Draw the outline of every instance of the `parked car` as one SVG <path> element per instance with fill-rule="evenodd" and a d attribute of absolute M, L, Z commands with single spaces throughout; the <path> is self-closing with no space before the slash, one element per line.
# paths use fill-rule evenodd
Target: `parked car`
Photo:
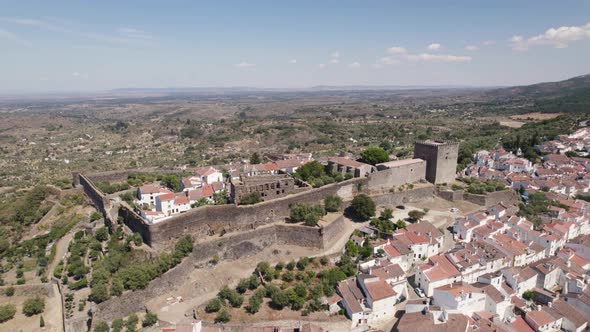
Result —
<path fill-rule="evenodd" d="M 424 298 L 425 296 L 424 292 L 418 287 L 417 287 L 414 289 L 416 293 L 419 297 Z"/>
<path fill-rule="evenodd" d="M 458 208 L 454 207 L 453 206 L 450 210 L 450 212 L 454 213 L 458 212 Z"/>

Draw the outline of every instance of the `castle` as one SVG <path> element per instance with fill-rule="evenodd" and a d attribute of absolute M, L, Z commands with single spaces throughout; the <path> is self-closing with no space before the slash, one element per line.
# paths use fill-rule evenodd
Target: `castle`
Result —
<path fill-rule="evenodd" d="M 253 230 L 263 225 L 273 224 L 283 220 L 289 216 L 290 206 L 299 203 L 317 204 L 329 195 L 336 195 L 342 198 L 345 203 L 350 202 L 355 195 L 362 193 L 370 195 L 377 204 L 390 205 L 397 205 L 419 200 L 428 199 L 434 196 L 434 184 L 449 183 L 455 179 L 458 151 L 458 143 L 432 141 L 416 142 L 414 159 L 388 162 L 376 165 L 372 172 L 350 179 L 317 188 L 311 188 L 286 195 L 281 192 L 266 198 L 263 202 L 246 206 L 240 206 L 233 204 L 201 207 L 195 208 L 157 223 L 152 223 L 141 217 L 139 213 L 125 204 L 117 202 L 100 191 L 92 182 L 97 180 L 124 181 L 130 173 L 138 170 L 111 172 L 85 175 L 80 173 L 74 173 L 74 184 L 82 187 L 97 209 L 102 212 L 109 224 L 113 225 L 121 221 L 133 231 L 141 234 L 145 243 L 157 249 L 166 248 L 183 235 L 190 234 L 198 238 L 214 234 L 224 234 L 229 232 Z M 406 188 L 405 184 L 425 182 L 432 182 L 413 189 Z"/>

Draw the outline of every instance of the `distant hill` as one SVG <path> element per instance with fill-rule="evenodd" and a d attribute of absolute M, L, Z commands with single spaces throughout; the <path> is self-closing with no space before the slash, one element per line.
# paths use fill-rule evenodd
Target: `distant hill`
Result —
<path fill-rule="evenodd" d="M 589 91 L 590 87 L 590 74 L 587 75 L 579 76 L 562 81 L 554 82 L 547 82 L 524 86 L 517 86 L 497 89 L 489 91 L 489 95 L 502 96 L 506 96 L 538 98 L 548 98 L 568 95 L 573 93 L 577 93 L 583 91 Z"/>
<path fill-rule="evenodd" d="M 519 86 L 490 90 L 485 93 L 488 97 L 497 98 L 510 98 L 518 100 L 520 99 L 534 102 L 533 110 L 543 112 L 590 112 L 590 74 L 575 77 L 562 81 L 541 83 L 525 86 Z"/>

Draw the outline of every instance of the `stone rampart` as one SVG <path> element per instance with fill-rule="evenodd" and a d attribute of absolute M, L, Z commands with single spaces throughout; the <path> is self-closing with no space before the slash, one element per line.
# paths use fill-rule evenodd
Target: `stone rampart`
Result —
<path fill-rule="evenodd" d="M 420 201 L 429 200 L 433 199 L 435 192 L 435 187 L 432 185 L 427 185 L 417 188 L 404 190 L 404 191 L 371 196 L 373 200 L 377 205 L 392 206 L 403 205 L 409 203 Z"/>
<path fill-rule="evenodd" d="M 364 178 L 358 178 L 337 183 L 276 199 L 271 201 L 245 206 L 226 205 L 216 206 L 205 206 L 197 208 L 154 224 L 148 224 L 137 214 L 124 207 L 120 208 L 120 215 L 125 223 L 131 230 L 141 233 L 145 242 L 156 249 L 166 247 L 185 234 L 195 235 L 197 238 L 205 236 L 230 232 L 251 230 L 261 226 L 283 220 L 289 216 L 289 207 L 294 204 L 301 203 L 319 204 L 328 195 L 338 195 L 347 200 L 351 199 L 368 180 Z"/>
<path fill-rule="evenodd" d="M 511 205 L 518 203 L 518 197 L 514 191 L 510 189 L 505 190 L 488 193 L 481 195 L 468 193 L 464 193 L 463 199 L 470 202 L 481 206 L 488 207 L 495 205 L 501 202 Z"/>

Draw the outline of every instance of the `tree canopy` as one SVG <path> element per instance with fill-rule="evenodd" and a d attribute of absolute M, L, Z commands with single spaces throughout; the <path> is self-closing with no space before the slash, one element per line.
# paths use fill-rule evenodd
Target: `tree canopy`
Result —
<path fill-rule="evenodd" d="M 350 209 L 353 215 L 361 220 L 367 220 L 376 214 L 376 206 L 373 200 L 368 196 L 364 194 L 360 194 L 355 196 L 351 203 Z"/>
<path fill-rule="evenodd" d="M 361 161 L 368 164 L 375 165 L 379 163 L 381 163 L 389 161 L 389 156 L 387 152 L 383 149 L 379 147 L 369 147 L 361 153 Z"/>

